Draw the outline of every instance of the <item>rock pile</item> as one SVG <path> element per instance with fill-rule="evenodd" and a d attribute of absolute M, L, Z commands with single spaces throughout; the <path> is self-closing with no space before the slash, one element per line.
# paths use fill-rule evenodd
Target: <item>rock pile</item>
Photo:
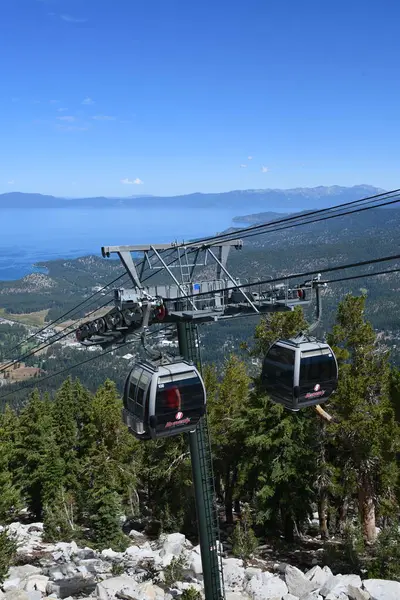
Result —
<path fill-rule="evenodd" d="M 139 532 L 131 531 L 132 545 L 124 552 L 115 552 L 109 548 L 97 553 L 89 548 L 79 548 L 75 542 L 68 543 L 46 544 L 42 542 L 43 525 L 39 523 L 28 525 L 14 523 L 11 528 L 19 543 L 19 556 L 24 558 L 24 563 L 35 562 L 36 566 L 29 564 L 11 567 L 0 591 L 0 600 L 80 599 L 117 600 L 178 600 L 185 589 L 194 588 L 204 596 L 202 570 L 199 546 L 195 547 L 180 533 L 161 536 L 156 542 L 150 542 Z M 222 558 L 227 600 L 400 600 L 400 582 L 371 579 L 362 581 L 358 575 L 334 575 L 328 567 L 315 566 L 305 573 L 291 565 L 279 565 L 273 573 L 259 567 L 246 567 L 241 560 L 233 558 Z"/>

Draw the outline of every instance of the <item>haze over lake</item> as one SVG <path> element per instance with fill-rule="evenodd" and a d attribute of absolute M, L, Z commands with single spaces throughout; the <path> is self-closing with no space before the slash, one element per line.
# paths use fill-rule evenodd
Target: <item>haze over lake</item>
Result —
<path fill-rule="evenodd" d="M 0 280 L 12 280 L 20 278 L 34 271 L 33 264 L 37 262 L 60 258 L 74 258 L 89 254 L 101 255 L 101 246 L 106 245 L 140 244 L 147 243 L 165 243 L 212 235 L 232 226 L 232 218 L 238 214 L 237 208 L 197 208 L 177 209 L 141 207 L 140 209 L 117 209 L 0 209 L 1 236 L 0 241 Z M 252 212 L 252 206 L 246 206 L 243 212 Z"/>

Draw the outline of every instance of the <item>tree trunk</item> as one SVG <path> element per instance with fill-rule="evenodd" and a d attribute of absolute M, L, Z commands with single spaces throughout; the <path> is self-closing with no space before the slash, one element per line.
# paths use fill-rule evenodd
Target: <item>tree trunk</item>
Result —
<path fill-rule="evenodd" d="M 230 468 L 227 468 L 225 473 L 224 492 L 225 517 L 227 524 L 233 524 L 233 496 L 235 485 L 237 478 L 237 470 L 238 469 L 234 468 L 232 473 Z"/>
<path fill-rule="evenodd" d="M 358 493 L 359 510 L 364 536 L 367 542 L 374 542 L 376 539 L 376 529 L 375 510 L 373 486 L 368 475 L 363 474 L 360 481 Z"/>
<path fill-rule="evenodd" d="M 326 490 L 321 490 L 318 505 L 319 524 L 321 539 L 325 540 L 329 539 L 328 520 L 328 500 Z"/>
<path fill-rule="evenodd" d="M 284 537 L 285 541 L 290 543 L 295 541 L 294 540 L 294 521 L 292 517 L 289 513 L 286 513 L 282 514 L 283 519 Z"/>
<path fill-rule="evenodd" d="M 222 497 L 221 482 L 221 478 L 219 474 L 218 474 L 216 475 L 215 476 L 214 481 L 216 497 L 221 501 Z"/>
<path fill-rule="evenodd" d="M 241 514 L 241 509 L 240 500 L 236 499 L 234 502 L 234 509 L 235 511 L 238 515 Z"/>
<path fill-rule="evenodd" d="M 344 533 L 347 518 L 348 506 L 348 498 L 346 495 L 339 507 L 338 512 L 338 530 L 340 534 Z"/>

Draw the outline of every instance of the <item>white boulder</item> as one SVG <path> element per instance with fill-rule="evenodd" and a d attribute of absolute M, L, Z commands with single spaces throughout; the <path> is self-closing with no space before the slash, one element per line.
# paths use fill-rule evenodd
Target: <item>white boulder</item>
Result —
<path fill-rule="evenodd" d="M 101 600 L 111 600 L 115 598 L 115 594 L 121 592 L 133 597 L 137 594 L 140 585 L 132 578 L 125 576 L 120 576 L 104 580 L 97 584 L 95 592 L 98 599 Z"/>
<path fill-rule="evenodd" d="M 226 596 L 226 600 L 250 600 L 250 597 L 248 596 L 242 592 L 238 593 L 239 592 L 234 592 L 227 590 L 225 596 Z"/>
<path fill-rule="evenodd" d="M 5 592 L 9 591 L 13 589 L 20 589 L 21 587 L 21 580 L 18 576 L 13 578 L 9 578 L 4 581 L 2 587 L 3 591 Z"/>
<path fill-rule="evenodd" d="M 330 568 L 326 566 L 322 568 L 318 565 L 317 565 L 305 573 L 306 578 L 315 583 L 318 584 L 318 587 L 322 587 L 333 574 Z"/>
<path fill-rule="evenodd" d="M 296 595 L 300 598 L 313 591 L 320 587 L 316 582 L 311 581 L 304 575 L 302 571 L 293 566 L 287 565 L 285 572 L 285 581 L 289 591 L 291 594 Z"/>
<path fill-rule="evenodd" d="M 249 580 L 246 585 L 245 591 L 248 592 L 253 600 L 276 600 L 276 598 L 280 598 L 289 592 L 286 583 L 279 577 L 263 571 L 261 574 L 254 577 Z"/>
<path fill-rule="evenodd" d="M 247 580 L 249 580 L 253 577 L 259 575 L 261 572 L 262 574 L 262 569 L 258 567 L 247 567 L 245 570 L 245 576 Z"/>
<path fill-rule="evenodd" d="M 167 555 L 179 556 L 185 548 L 186 539 L 184 535 L 180 533 L 174 533 L 161 536 L 162 543 L 162 547 L 160 551 L 160 556 L 163 557 Z"/>
<path fill-rule="evenodd" d="M 362 584 L 361 578 L 357 575 L 342 575 L 338 575 L 329 577 L 325 584 L 324 584 L 320 590 L 320 594 L 325 597 L 329 600 L 334 600 L 342 594 L 342 596 L 348 596 L 348 591 L 349 585 L 361 588 Z"/>
<path fill-rule="evenodd" d="M 371 600 L 371 597 L 369 593 L 365 590 L 349 585 L 348 594 L 349 600 Z"/>
<path fill-rule="evenodd" d="M 195 577 L 200 576 L 202 576 L 203 572 L 201 557 L 196 551 L 192 551 L 188 562 L 190 571 L 194 574 Z"/>
<path fill-rule="evenodd" d="M 55 553 L 57 556 L 57 560 L 62 558 L 66 561 L 70 561 L 73 556 L 78 554 L 79 550 L 77 545 L 75 541 L 69 543 L 65 542 L 58 542 L 55 546 Z M 53 555 L 54 559 L 56 557 Z"/>
<path fill-rule="evenodd" d="M 106 549 L 103 549 L 101 553 L 102 557 L 109 560 L 116 559 L 122 559 L 123 555 L 123 553 L 114 551 L 110 548 Z"/>
<path fill-rule="evenodd" d="M 37 591 L 42 592 L 40 593 L 45 594 L 48 581 L 49 581 L 49 577 L 39 574 L 32 574 L 27 577 L 25 581 L 24 590 L 28 592 Z"/>
<path fill-rule="evenodd" d="M 145 535 L 143 533 L 133 529 L 129 532 L 129 537 L 138 538 L 145 538 Z"/>
<path fill-rule="evenodd" d="M 395 581 L 391 581 L 376 579 L 369 579 L 363 581 L 363 586 L 366 591 L 370 594 L 372 600 L 400 600 L 400 583 Z"/>
<path fill-rule="evenodd" d="M 241 559 L 233 558 L 229 558 L 227 559 L 223 559 L 223 570 L 225 586 L 233 590 L 238 590 L 243 588 L 246 576 L 244 567 L 243 566 L 243 562 Z"/>
<path fill-rule="evenodd" d="M 6 592 L 3 600 L 29 600 L 29 596 L 27 592 L 23 590 L 15 588 Z"/>
<path fill-rule="evenodd" d="M 319 591 L 313 591 L 300 598 L 302 599 L 299 600 L 324 600 L 322 596 L 317 592 Z M 338 597 L 334 600 L 347 600 L 347 597 L 344 599 Z"/>

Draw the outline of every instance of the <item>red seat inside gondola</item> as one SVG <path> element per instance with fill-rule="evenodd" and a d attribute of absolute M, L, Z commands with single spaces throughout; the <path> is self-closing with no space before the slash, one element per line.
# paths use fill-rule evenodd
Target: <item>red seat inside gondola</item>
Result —
<path fill-rule="evenodd" d="M 164 395 L 165 400 L 165 404 L 168 409 L 172 411 L 179 410 L 181 407 L 181 396 L 179 388 L 175 386 L 165 390 Z"/>

